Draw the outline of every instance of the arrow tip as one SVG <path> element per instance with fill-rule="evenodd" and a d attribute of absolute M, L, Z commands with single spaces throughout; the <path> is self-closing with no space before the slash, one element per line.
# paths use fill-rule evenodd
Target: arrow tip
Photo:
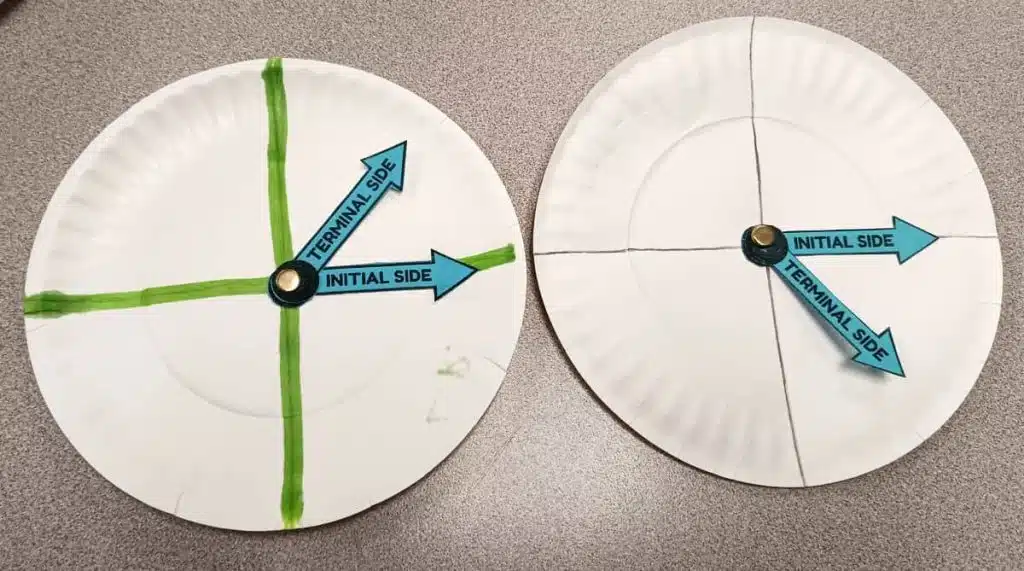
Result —
<path fill-rule="evenodd" d="M 880 347 L 873 352 L 863 351 L 858 352 L 853 358 L 854 361 L 872 368 L 878 369 L 900 377 L 906 377 L 900 360 L 890 328 L 887 328 L 877 337 Z"/>
<path fill-rule="evenodd" d="M 477 271 L 474 267 L 468 265 L 458 260 L 445 255 L 435 250 L 431 250 L 431 261 L 433 274 L 435 301 L 440 299 L 464 282 Z"/>
<path fill-rule="evenodd" d="M 892 219 L 897 249 L 898 261 L 901 265 L 936 241 L 938 237 L 894 215 Z"/>
<path fill-rule="evenodd" d="M 386 187 L 400 192 L 403 187 L 407 145 L 407 141 L 403 141 L 393 146 L 366 157 L 361 160 L 364 165 L 369 169 L 385 168 L 390 171 L 387 177 Z"/>

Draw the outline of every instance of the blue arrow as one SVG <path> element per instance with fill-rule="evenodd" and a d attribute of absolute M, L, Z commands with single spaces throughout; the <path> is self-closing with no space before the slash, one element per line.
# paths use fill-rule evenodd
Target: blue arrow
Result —
<path fill-rule="evenodd" d="M 476 268 L 431 249 L 431 261 L 400 263 L 384 263 L 330 267 L 320 270 L 317 295 L 356 293 L 426 289 L 433 289 L 435 300 L 439 300 L 464 282 L 477 271 Z"/>
<path fill-rule="evenodd" d="M 405 160 L 407 142 L 402 142 L 361 160 L 367 170 L 330 216 L 297 255 L 295 259 L 311 263 L 318 271 L 324 267 L 389 189 L 401 192 L 404 180 Z"/>
<path fill-rule="evenodd" d="M 788 242 L 790 252 L 798 256 L 821 255 L 892 254 L 896 254 L 901 265 L 936 241 L 938 237 L 893 215 L 893 228 L 802 231 L 790 231 L 784 232 Z"/>
<path fill-rule="evenodd" d="M 903 377 L 905 376 L 889 327 L 877 334 L 844 304 L 809 270 L 791 252 L 772 268 L 805 302 L 816 310 L 821 317 L 858 351 L 852 359 L 856 362 Z"/>

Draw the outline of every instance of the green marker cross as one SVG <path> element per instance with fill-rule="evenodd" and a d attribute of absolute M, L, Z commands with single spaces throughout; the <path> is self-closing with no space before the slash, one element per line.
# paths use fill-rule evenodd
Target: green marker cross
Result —
<path fill-rule="evenodd" d="M 70 293 L 50 290 L 25 296 L 23 304 L 24 314 L 30 318 L 57 318 L 72 314 L 137 308 L 161 304 L 212 298 L 245 295 L 268 295 L 268 276 L 222 279 L 153 287 L 139 290 L 103 293 Z M 303 436 L 300 353 L 300 331 L 299 308 L 282 306 L 280 310 L 279 343 L 279 365 L 284 455 L 280 508 L 283 527 L 289 529 L 299 526 L 304 508 L 303 485 Z M 281 58 L 269 58 L 262 73 L 268 113 L 267 169 L 269 212 L 274 264 L 279 268 L 294 259 L 286 189 L 286 165 L 288 132 L 287 103 Z M 459 258 L 458 261 L 478 272 L 513 262 L 515 258 L 514 245 L 508 244 L 499 248 Z"/>

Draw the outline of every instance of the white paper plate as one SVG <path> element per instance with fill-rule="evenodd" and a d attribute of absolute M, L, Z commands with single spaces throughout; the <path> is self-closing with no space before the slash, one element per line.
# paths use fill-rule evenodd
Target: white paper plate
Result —
<path fill-rule="evenodd" d="M 610 409 L 650 442 L 685 462 L 727 478 L 770 486 L 818 485 L 857 476 L 898 459 L 940 428 L 965 398 L 982 369 L 996 332 L 1001 300 L 1001 260 L 991 204 L 979 170 L 953 125 L 917 85 L 873 52 L 832 33 L 796 22 L 765 18 L 735 18 L 704 23 L 661 38 L 630 56 L 597 84 L 576 111 L 557 144 L 541 189 L 535 226 L 535 262 L 544 304 L 560 339 L 576 368 Z M 855 351 L 831 331 L 772 271 L 749 263 L 740 250 L 741 232 L 762 221 L 785 230 L 889 228 L 895 215 L 940 237 L 912 260 L 900 265 L 894 255 L 807 257 L 802 261 L 876 332 L 890 326 L 907 378 L 885 374 L 850 361 Z"/>
<path fill-rule="evenodd" d="M 294 251 L 298 250 L 367 171 L 360 159 L 407 140 L 404 191 L 386 193 L 330 265 L 430 260 L 431 248 L 456 258 L 507 246 L 519 259 L 476 273 L 440 300 L 424 290 L 316 297 L 299 309 L 302 414 L 286 434 L 282 385 L 279 333 L 283 312 L 266 294 L 267 278 L 276 267 L 270 229 L 268 195 L 268 98 L 262 73 L 269 60 L 241 62 L 185 78 L 144 99 L 104 130 L 73 165 L 49 205 L 38 232 L 27 273 L 26 312 L 44 290 L 86 295 L 227 278 L 254 278 L 244 295 L 72 314 L 54 319 L 26 316 L 28 344 L 40 389 L 58 424 L 85 459 L 116 486 L 149 505 L 202 524 L 250 531 L 309 526 L 340 519 L 387 499 L 424 476 L 456 447 L 486 410 L 501 383 L 518 337 L 525 300 L 525 270 L 518 222 L 499 177 L 469 136 L 430 104 L 402 88 L 367 73 L 332 64 L 288 59 L 282 63 L 287 114 L 287 200 Z"/>

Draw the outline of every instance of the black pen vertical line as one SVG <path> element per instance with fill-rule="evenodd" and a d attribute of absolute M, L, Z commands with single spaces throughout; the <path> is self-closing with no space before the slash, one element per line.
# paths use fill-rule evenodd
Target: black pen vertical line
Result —
<path fill-rule="evenodd" d="M 787 414 L 798 468 L 802 484 L 807 485 L 805 477 L 794 424 L 793 420 L 792 409 L 788 392 L 788 385 L 781 345 L 777 316 L 771 279 L 772 268 L 765 268 L 774 331 L 780 371 L 786 404 Z"/>
<path fill-rule="evenodd" d="M 751 103 L 750 108 L 750 116 L 752 132 L 755 169 L 757 184 L 759 211 L 759 223 L 764 224 L 764 218 L 761 173 L 757 136 L 755 106 L 754 84 L 753 61 L 753 46 L 754 28 L 757 17 L 752 17 L 750 29 L 749 52 L 750 98 Z"/>
<path fill-rule="evenodd" d="M 777 315 L 771 278 L 772 268 L 765 268 L 776 347 L 788 418 L 794 450 L 801 482 L 805 486 L 807 485 L 798 444 L 788 391 L 788 387 L 781 345 Z M 755 109 L 753 55 L 754 29 L 756 17 L 752 17 L 750 30 L 749 49 L 749 63 L 751 110 L 750 115 L 753 140 L 753 147 L 757 185 L 760 223 L 764 224 L 764 210 L 761 171 L 755 117 Z"/>

